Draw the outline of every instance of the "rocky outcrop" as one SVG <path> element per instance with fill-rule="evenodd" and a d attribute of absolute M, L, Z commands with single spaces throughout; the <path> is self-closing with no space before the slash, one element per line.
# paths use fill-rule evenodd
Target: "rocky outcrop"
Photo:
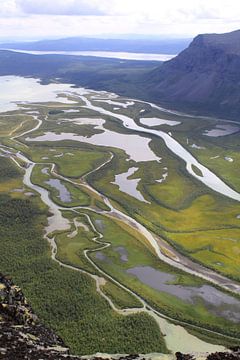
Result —
<path fill-rule="evenodd" d="M 240 358 L 240 348 L 238 347 L 234 348 L 231 348 L 233 349 L 229 352 L 224 352 L 226 353 L 220 352 L 211 354 L 207 356 L 207 360 L 239 360 Z"/>
<path fill-rule="evenodd" d="M 20 288 L 13 284 L 13 282 L 8 278 L 0 275 L 0 359 L 9 360 L 27 359 L 31 360 L 44 359 L 69 359 L 76 360 L 80 357 L 70 357 L 68 348 L 66 348 L 62 340 L 52 331 L 41 324 L 23 294 Z"/>
<path fill-rule="evenodd" d="M 239 120 L 240 102 L 240 30 L 225 34 L 212 34 L 198 35 L 192 42 L 187 49 L 182 52 L 175 58 L 165 63 L 161 66 L 150 73 L 145 77 L 146 86 L 146 90 L 150 97 L 156 101 L 176 109 L 187 110 L 194 110 L 201 113 L 212 114 L 234 118 Z"/>
<path fill-rule="evenodd" d="M 102 356 L 82 357 L 70 355 L 70 351 L 65 345 L 62 339 L 51 330 L 39 322 L 39 320 L 33 311 L 20 288 L 15 285 L 10 279 L 0 274 L 0 359 L 7 360 L 80 360 L 78 359 L 87 360 L 149 360 L 153 359 L 186 360 L 194 360 L 193 356 L 189 354 L 183 354 L 178 351 L 175 355 L 160 355 L 154 354 L 147 355 L 129 354 L 131 355 Z M 208 355 L 207 360 L 240 360 L 240 349 L 236 348 L 231 351 L 224 353 L 217 353 Z"/>

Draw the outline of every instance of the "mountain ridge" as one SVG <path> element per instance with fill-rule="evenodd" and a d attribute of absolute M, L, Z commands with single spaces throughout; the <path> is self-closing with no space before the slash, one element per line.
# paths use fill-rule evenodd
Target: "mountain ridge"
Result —
<path fill-rule="evenodd" d="M 96 38 L 74 37 L 65 38 L 52 40 L 42 40 L 34 42 L 20 42 L 12 43 L 14 42 L 0 44 L 1 49 L 13 49 L 39 51 L 106 51 L 121 52 L 144 53 L 176 54 L 183 50 L 189 43 L 191 39 L 112 39 L 110 38 L 106 39 Z"/>
<path fill-rule="evenodd" d="M 239 121 L 240 101 L 240 29 L 230 33 L 222 34 L 201 34 L 194 38 L 190 45 L 177 56 L 169 61 L 163 63 L 151 61 L 132 61 L 91 57 L 75 57 L 68 55 L 36 55 L 14 53 L 4 50 L 0 52 L 1 65 L 0 70 L 0 75 L 15 75 L 39 77 L 44 83 L 57 78 L 61 81 L 98 90 L 103 90 L 117 93 L 120 95 L 137 98 L 142 100 L 154 102 L 167 108 L 199 115 L 211 116 Z"/>
<path fill-rule="evenodd" d="M 155 69 L 145 76 L 145 81 L 147 85 L 147 91 L 154 100 L 164 103 L 177 109 L 199 111 L 212 114 L 234 117 L 238 116 L 240 108 L 240 29 L 231 33 L 223 34 L 205 34 L 196 36 L 187 49 L 183 50 L 178 56 L 162 64 L 162 66 Z"/>

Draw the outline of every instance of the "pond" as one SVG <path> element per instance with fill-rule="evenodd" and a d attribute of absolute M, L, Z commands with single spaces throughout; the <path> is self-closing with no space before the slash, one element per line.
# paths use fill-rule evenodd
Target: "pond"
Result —
<path fill-rule="evenodd" d="M 149 144 L 151 139 L 137 135 L 117 133 L 109 130 L 105 130 L 105 132 L 88 137 L 83 136 L 72 133 L 64 133 L 57 134 L 53 132 L 47 132 L 43 135 L 38 136 L 34 138 L 32 137 L 28 137 L 24 140 L 28 141 L 41 142 L 51 141 L 56 142 L 66 140 L 78 141 L 100 146 L 111 147 L 118 148 L 124 150 L 129 156 L 133 160 L 137 162 L 144 161 L 158 161 L 161 159 L 150 149 Z"/>
<path fill-rule="evenodd" d="M 111 183 L 114 184 L 118 185 L 120 191 L 124 192 L 137 199 L 143 202 L 149 203 L 149 202 L 145 200 L 145 199 L 141 193 L 137 188 L 138 184 L 141 179 L 140 178 L 134 179 L 129 179 L 129 177 L 133 175 L 138 169 L 139 168 L 134 167 L 130 168 L 129 168 L 127 172 L 120 174 L 119 174 L 115 176 L 115 181 Z"/>
<path fill-rule="evenodd" d="M 233 297 L 218 290 L 210 285 L 204 285 L 200 287 L 177 285 L 174 284 L 177 278 L 173 274 L 166 273 L 149 266 L 138 266 L 127 270 L 127 273 L 135 276 L 143 283 L 156 290 L 170 294 L 186 302 L 194 305 L 200 301 L 214 315 L 222 317 L 236 323 L 240 323 L 240 301 Z"/>
<path fill-rule="evenodd" d="M 58 196 L 62 202 L 66 203 L 70 203 L 72 200 L 71 195 L 66 187 L 62 183 L 59 179 L 50 179 L 44 182 L 48 185 L 49 185 L 57 190 L 58 190 L 59 194 Z"/>
<path fill-rule="evenodd" d="M 206 130 L 203 134 L 204 135 L 212 137 L 217 137 L 229 135 L 233 134 L 239 131 L 240 129 L 238 126 L 229 124 L 219 124 L 215 126 L 216 127 L 210 130 Z"/>
<path fill-rule="evenodd" d="M 120 258 L 122 262 L 127 262 L 128 260 L 128 253 L 125 247 L 123 246 L 117 246 L 119 247 L 115 247 L 114 250 L 120 254 Z"/>
<path fill-rule="evenodd" d="M 181 124 L 181 122 L 177 121 L 164 119 L 156 118 L 141 118 L 140 121 L 141 124 L 146 125 L 150 127 L 158 126 L 160 125 L 164 125 L 175 126 Z"/>

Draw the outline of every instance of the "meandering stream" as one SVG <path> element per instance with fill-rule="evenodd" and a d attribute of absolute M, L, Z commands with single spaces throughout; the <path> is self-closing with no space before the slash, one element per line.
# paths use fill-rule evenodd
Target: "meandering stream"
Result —
<path fill-rule="evenodd" d="M 186 168 L 189 173 L 207 186 L 213 190 L 223 195 L 235 200 L 240 201 L 240 194 L 232 189 L 219 178 L 214 173 L 204 166 L 197 161 L 192 154 L 191 154 L 180 144 L 172 137 L 166 133 L 160 130 L 148 129 L 144 127 L 137 125 L 133 119 L 125 115 L 120 114 L 112 112 L 101 107 L 93 105 L 87 97 L 81 94 L 80 97 L 85 103 L 86 107 L 99 113 L 113 117 L 118 119 L 123 122 L 124 127 L 138 132 L 156 136 L 162 139 L 165 143 L 168 148 L 176 155 L 183 160 L 186 164 Z M 199 169 L 202 174 L 202 176 L 195 173 L 193 169 L 193 165 L 194 166 Z"/>
<path fill-rule="evenodd" d="M 45 230 L 45 238 L 49 241 L 52 251 L 52 259 L 64 267 L 86 274 L 96 281 L 96 286 L 97 290 L 106 300 L 114 311 L 122 315 L 126 315 L 136 313 L 143 312 L 147 313 L 155 319 L 165 337 L 166 345 L 170 351 L 192 352 L 196 353 L 201 352 L 205 353 L 207 352 L 224 351 L 223 347 L 207 343 L 188 333 L 182 326 L 171 323 L 171 318 L 157 311 L 150 306 L 139 296 L 99 268 L 89 256 L 90 252 L 102 250 L 111 245 L 110 243 L 106 243 L 102 241 L 103 236 L 96 228 L 89 215 L 84 213 L 84 207 L 77 207 L 67 208 L 59 206 L 52 201 L 47 190 L 39 186 L 35 185 L 31 182 L 31 176 L 33 169 L 36 164 L 28 159 L 23 153 L 16 152 L 12 149 L 0 146 L 0 148 L 12 154 L 11 158 L 21 167 L 17 160 L 23 161 L 26 165 L 23 182 L 26 186 L 40 194 L 42 200 L 49 208 L 52 215 L 48 218 L 48 225 Z M 97 234 L 92 240 L 100 246 L 93 250 L 85 250 L 84 254 L 89 262 L 102 276 L 94 275 L 86 271 L 73 266 L 68 265 L 60 261 L 57 257 L 57 245 L 54 238 L 50 235 L 56 230 L 70 230 L 71 225 L 68 219 L 64 218 L 62 211 L 71 211 L 77 215 L 82 213 L 86 218 L 93 231 Z M 186 168 L 190 174 L 209 187 L 213 190 L 218 192 L 235 200 L 240 201 L 240 194 L 233 190 L 208 169 L 202 165 L 182 146 L 172 137 L 161 131 L 149 129 L 139 126 L 130 118 L 124 115 L 117 114 L 94 105 L 83 95 L 79 95 L 88 108 L 97 112 L 117 118 L 122 121 L 124 126 L 135 131 L 161 137 L 169 149 L 186 162 Z M 110 208 L 110 212 L 97 210 L 92 208 L 88 209 L 119 220 L 124 222 L 133 227 L 146 237 L 160 259 L 173 266 L 186 272 L 200 277 L 220 286 L 225 289 L 238 293 L 240 292 L 240 285 L 237 283 L 225 277 L 194 263 L 187 259 L 180 255 L 176 256 L 176 260 L 170 258 L 161 253 L 158 241 L 154 235 L 148 231 L 145 227 L 129 216 L 114 208 L 108 198 L 98 192 L 87 183 L 87 175 L 85 175 L 80 185 L 87 188 L 102 198 L 106 205 Z M 139 308 L 129 308 L 121 310 L 117 308 L 111 299 L 102 291 L 101 287 L 105 281 L 104 279 L 109 279 L 121 288 L 137 298 L 142 306 Z M 28 134 L 38 129 L 43 122 L 36 116 L 33 117 L 39 123 L 31 129 L 19 135 L 12 136 L 11 139 L 17 141 L 18 137 Z M 69 179 L 59 175 L 55 170 L 55 165 L 52 163 L 51 173 L 60 178 L 77 185 L 79 184 Z M 113 154 L 110 152 L 110 158 L 100 166 L 90 172 L 91 173 L 97 171 L 112 160 Z M 202 173 L 202 176 L 196 175 L 191 165 L 195 165 Z M 194 329 L 200 329 L 213 334 L 217 333 L 197 326 L 191 325 Z M 184 326 L 189 324 L 179 321 L 178 323 Z M 77 222 L 74 222 L 75 226 L 77 232 Z M 49 163 L 44 162 L 43 164 L 49 165 Z"/>
<path fill-rule="evenodd" d="M 224 347 L 207 343 L 188 333 L 182 326 L 173 324 L 169 321 L 174 320 L 164 315 L 154 309 L 144 300 L 138 295 L 123 285 L 99 268 L 89 256 L 89 253 L 102 250 L 111 245 L 102 241 L 103 236 L 95 227 L 89 215 L 84 214 L 84 207 L 63 208 L 57 205 L 52 201 L 47 190 L 31 183 L 31 174 L 33 169 L 36 164 L 30 161 L 27 157 L 20 153 L 16 153 L 16 157 L 27 164 L 27 168 L 24 175 L 23 182 L 26 186 L 39 193 L 43 202 L 48 206 L 50 211 L 54 215 L 49 218 L 49 224 L 45 230 L 45 237 L 51 245 L 51 255 L 52 259 L 62 266 L 81 273 L 86 274 L 96 281 L 96 288 L 100 295 L 105 298 L 113 310 L 122 315 L 126 316 L 130 314 L 134 314 L 144 312 L 153 317 L 159 325 L 160 329 L 165 336 L 164 338 L 168 349 L 173 352 L 179 351 L 184 352 L 204 353 L 206 352 L 223 351 Z M 57 245 L 55 241 L 55 238 L 50 236 L 55 230 L 70 230 L 70 222 L 62 216 L 62 211 L 65 210 L 72 211 L 77 214 L 83 214 L 87 219 L 90 225 L 97 236 L 92 239 L 99 247 L 93 250 L 84 250 L 84 254 L 89 262 L 102 276 L 94 275 L 86 271 L 64 263 L 57 258 Z M 101 286 L 104 285 L 104 279 L 109 279 L 125 291 L 129 292 L 132 296 L 136 297 L 143 306 L 139 308 L 128 308 L 121 310 L 116 307 L 111 299 L 102 291 Z M 187 325 L 189 324 L 179 321 L 178 322 L 180 325 Z M 211 334 L 216 332 L 205 330 Z M 201 329 L 201 327 L 193 326 L 196 329 Z"/>
<path fill-rule="evenodd" d="M 136 124 L 133 119 L 125 115 L 117 114 L 98 106 L 93 105 L 87 97 L 83 95 L 85 89 L 81 89 L 79 96 L 75 93 L 76 98 L 80 98 L 87 105 L 83 106 L 95 111 L 98 113 L 114 117 L 120 120 L 126 128 L 139 132 L 157 136 L 164 140 L 169 149 L 186 162 L 186 168 L 189 172 L 191 174 L 211 189 L 240 202 L 240 194 L 232 189 L 207 168 L 202 165 L 181 145 L 169 135 L 159 130 L 147 129 Z M 155 251 L 158 257 L 165 262 L 174 267 L 182 270 L 190 274 L 200 277 L 217 285 L 226 290 L 229 290 L 238 294 L 240 293 L 240 284 L 221 275 L 210 269 L 206 269 L 204 266 L 197 264 L 180 254 L 168 244 L 171 253 L 175 255 L 174 258 L 170 258 L 162 253 L 159 245 L 164 246 L 163 242 L 149 231 L 141 224 L 131 217 L 113 207 L 108 199 L 100 194 L 88 184 L 83 184 L 102 197 L 106 204 L 111 208 L 111 213 L 106 216 L 111 216 L 119 219 L 138 230 L 141 234 L 145 236 Z M 43 135 L 35 138 L 29 138 L 26 140 L 37 141 L 57 140 L 60 137 L 63 141 L 65 136 L 56 135 L 56 137 Z M 200 170 L 202 176 L 196 174 L 193 169 L 193 166 Z M 93 171 L 96 171 L 106 164 L 104 164 Z M 89 96 L 89 91 L 86 92 Z M 69 181 L 75 184 L 73 181 Z"/>

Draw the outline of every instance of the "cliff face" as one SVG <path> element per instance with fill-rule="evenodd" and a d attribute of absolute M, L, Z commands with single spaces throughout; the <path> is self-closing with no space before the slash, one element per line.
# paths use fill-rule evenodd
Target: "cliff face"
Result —
<path fill-rule="evenodd" d="M 178 109 L 191 110 L 238 118 L 240 110 L 240 30 L 233 32 L 219 35 L 215 34 L 198 35 L 192 42 L 187 49 L 182 52 L 175 58 L 165 63 L 160 67 L 149 73 L 145 80 L 148 85 L 147 90 L 156 101 L 163 102 Z"/>

